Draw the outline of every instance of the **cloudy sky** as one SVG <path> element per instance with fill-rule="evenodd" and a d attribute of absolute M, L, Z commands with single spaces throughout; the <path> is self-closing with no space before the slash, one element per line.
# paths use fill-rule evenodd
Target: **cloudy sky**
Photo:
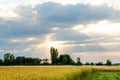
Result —
<path fill-rule="evenodd" d="M 59 52 L 59 54 L 70 54 L 73 59 L 76 60 L 76 57 L 80 57 L 83 63 L 84 62 L 96 62 L 100 61 L 105 62 L 107 58 L 108 59 L 115 63 L 119 63 L 120 61 L 120 0 L 68 0 L 18 0 L 0 0 L 0 58 L 2 58 L 4 54 L 8 52 L 13 53 L 17 56 L 39 57 L 40 58 L 50 58 L 50 55 L 49 50 L 51 46 L 58 48 Z"/>

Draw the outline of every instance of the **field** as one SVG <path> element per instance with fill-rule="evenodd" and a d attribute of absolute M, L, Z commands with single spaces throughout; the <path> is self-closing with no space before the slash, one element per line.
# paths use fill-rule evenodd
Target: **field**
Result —
<path fill-rule="evenodd" d="M 117 72 L 113 71 L 110 72 L 108 71 L 103 72 L 105 71 L 101 72 L 97 71 L 99 72 L 96 72 L 94 73 L 89 76 L 88 77 L 86 80 L 120 80 L 120 72 L 118 72 L 116 71 Z"/>
<path fill-rule="evenodd" d="M 94 66 L 79 66 L 81 67 L 77 66 L 8 66 L 10 67 L 5 66 L 1 66 L 0 69 L 0 80 L 110 80 L 112 76 L 113 79 L 112 80 L 120 80 L 120 76 L 119 78 L 120 72 L 119 73 L 120 69 L 120 66 L 114 67 L 116 66 L 111 67 L 103 66 L 105 67 L 99 66 L 100 67 Z M 99 79 L 99 78 L 101 75 L 102 79 Z M 96 79 L 97 77 L 98 79 Z M 108 76 L 105 76 L 106 75 Z M 114 78 L 115 76 L 115 79 Z M 107 78 L 109 79 L 106 79 Z"/>

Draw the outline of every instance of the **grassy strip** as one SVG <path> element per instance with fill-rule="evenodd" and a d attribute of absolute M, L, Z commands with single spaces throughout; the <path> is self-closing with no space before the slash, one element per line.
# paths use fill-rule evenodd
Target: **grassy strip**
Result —
<path fill-rule="evenodd" d="M 86 77 L 84 80 L 120 80 L 120 66 L 100 66 L 98 67 L 94 66 L 94 72 Z"/>
<path fill-rule="evenodd" d="M 85 80 L 120 80 L 120 72 L 116 72 L 114 71 L 115 72 L 110 71 L 112 72 L 106 71 L 102 72 L 101 70 L 101 72 L 99 71 L 97 72 L 96 72 L 87 77 L 87 79 Z"/>

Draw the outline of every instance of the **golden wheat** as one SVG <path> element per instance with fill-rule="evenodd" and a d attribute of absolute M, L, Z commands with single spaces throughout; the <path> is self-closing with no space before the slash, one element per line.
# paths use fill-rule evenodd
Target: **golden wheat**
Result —
<path fill-rule="evenodd" d="M 120 70 L 120 67 L 97 67 L 80 66 L 81 67 L 77 66 L 8 66 L 10 67 L 5 66 L 1 66 L 0 69 L 0 80 L 81 80 L 85 77 L 93 72 L 93 71 L 98 70 Z"/>

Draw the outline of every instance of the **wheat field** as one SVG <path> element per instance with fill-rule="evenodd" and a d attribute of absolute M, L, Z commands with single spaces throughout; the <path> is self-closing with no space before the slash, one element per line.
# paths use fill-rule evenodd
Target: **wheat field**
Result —
<path fill-rule="evenodd" d="M 86 77 L 96 71 L 120 71 L 120 67 L 118 66 L 119 67 L 112 66 L 114 67 L 103 66 L 105 67 L 99 66 L 100 67 L 92 66 L 1 66 L 0 69 L 0 80 L 84 80 L 85 78 Z"/>

